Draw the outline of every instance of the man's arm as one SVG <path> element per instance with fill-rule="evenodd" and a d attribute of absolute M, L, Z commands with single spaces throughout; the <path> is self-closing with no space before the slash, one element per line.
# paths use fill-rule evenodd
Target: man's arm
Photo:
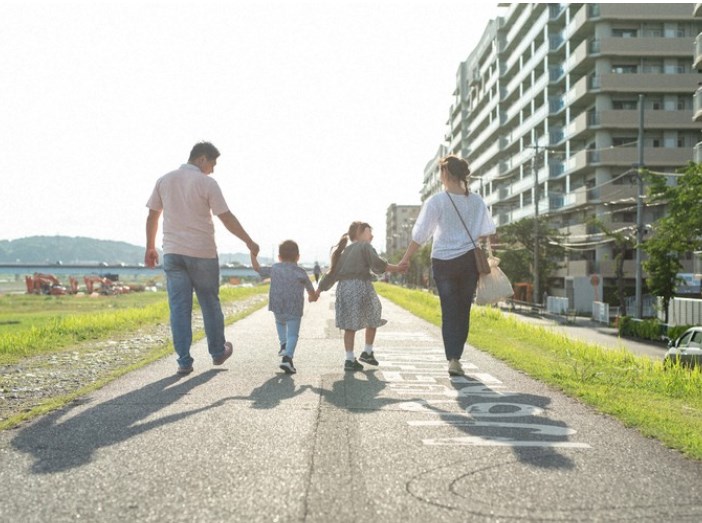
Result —
<path fill-rule="evenodd" d="M 218 217 L 229 231 L 244 242 L 252 255 L 256 256 L 259 252 L 259 246 L 253 241 L 235 216 L 229 210 L 223 213 L 218 215 Z"/>
<path fill-rule="evenodd" d="M 150 209 L 146 222 L 146 249 L 144 262 L 147 267 L 154 267 L 158 264 L 159 258 L 158 252 L 155 245 L 161 211 Z"/>

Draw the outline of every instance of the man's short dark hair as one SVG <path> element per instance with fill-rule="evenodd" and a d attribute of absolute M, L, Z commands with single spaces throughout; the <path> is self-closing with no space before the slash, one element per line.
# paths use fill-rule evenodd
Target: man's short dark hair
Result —
<path fill-rule="evenodd" d="M 220 153 L 216 147 L 212 144 L 208 142 L 202 142 L 195 144 L 191 151 L 188 161 L 192 161 L 198 158 L 203 155 L 209 160 L 213 160 L 217 159 L 220 155 Z"/>

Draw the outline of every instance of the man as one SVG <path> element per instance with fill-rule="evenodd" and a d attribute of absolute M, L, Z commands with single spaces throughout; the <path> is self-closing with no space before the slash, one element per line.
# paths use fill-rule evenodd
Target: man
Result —
<path fill-rule="evenodd" d="M 245 242 L 252 255 L 258 255 L 259 247 L 250 237 L 229 209 L 217 182 L 209 176 L 213 171 L 220 153 L 211 143 L 202 142 L 194 145 L 187 163 L 158 179 L 152 194 L 146 205 L 149 209 L 146 225 L 146 241 L 145 265 L 153 268 L 158 262 L 159 256 L 155 246 L 159 219 L 163 212 L 163 265 L 166 275 L 172 336 L 178 364 L 178 375 L 187 375 L 193 371 L 193 360 L 191 356 L 193 289 L 197 296 L 203 317 L 209 352 L 215 365 L 221 365 L 232 355 L 233 345 L 225 340 L 223 314 L 219 298 L 219 265 L 214 235 L 212 215 L 216 215 L 230 232 Z"/>

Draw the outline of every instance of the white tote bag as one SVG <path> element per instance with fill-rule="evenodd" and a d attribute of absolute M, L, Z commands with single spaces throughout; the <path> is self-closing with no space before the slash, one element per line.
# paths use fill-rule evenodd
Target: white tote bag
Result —
<path fill-rule="evenodd" d="M 494 256 L 492 252 L 490 243 L 488 240 L 487 245 L 488 262 L 492 271 L 488 274 L 481 274 L 479 278 L 476 290 L 475 303 L 481 305 L 493 304 L 510 297 L 514 294 L 511 282 L 499 267 L 500 259 Z"/>

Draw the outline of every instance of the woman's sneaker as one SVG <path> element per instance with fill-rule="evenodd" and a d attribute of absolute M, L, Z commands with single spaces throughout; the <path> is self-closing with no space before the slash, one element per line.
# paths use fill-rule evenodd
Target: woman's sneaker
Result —
<path fill-rule="evenodd" d="M 365 352 L 362 352 L 359 358 L 360 361 L 366 363 L 377 366 L 379 365 L 378 361 L 376 360 L 374 356 L 374 352 L 368 353 L 364 351 Z"/>
<path fill-rule="evenodd" d="M 278 356 L 281 357 L 286 355 L 286 343 L 284 343 L 280 345 L 280 350 L 279 348 Z"/>
<path fill-rule="evenodd" d="M 465 373 L 458 359 L 453 359 L 449 361 L 448 372 L 450 376 L 465 376 Z"/>
<path fill-rule="evenodd" d="M 288 356 L 283 356 L 282 361 L 279 367 L 287 374 L 292 374 L 296 373 L 296 370 L 293 364 L 293 363 L 292 359 Z"/>
<path fill-rule="evenodd" d="M 344 370 L 347 371 L 359 371 L 363 370 L 363 365 L 361 365 L 355 358 L 353 361 L 349 360 L 346 360 L 344 366 Z"/>

